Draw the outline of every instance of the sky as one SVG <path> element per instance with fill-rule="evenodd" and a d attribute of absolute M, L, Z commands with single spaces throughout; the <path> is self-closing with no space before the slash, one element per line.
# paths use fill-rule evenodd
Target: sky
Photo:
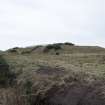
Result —
<path fill-rule="evenodd" d="M 100 46 L 105 47 L 105 0 L 0 0 L 0 50 L 5 50 L 14 47 L 22 47 L 40 44 L 54 43 L 57 42 L 70 42 L 74 43 L 78 45 L 87 45 Z"/>

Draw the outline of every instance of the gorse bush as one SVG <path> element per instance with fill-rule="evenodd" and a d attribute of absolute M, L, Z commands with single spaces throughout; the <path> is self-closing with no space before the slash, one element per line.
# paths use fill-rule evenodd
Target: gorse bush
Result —
<path fill-rule="evenodd" d="M 60 44 L 50 44 L 52 45 L 47 45 L 44 50 L 44 52 L 47 52 L 53 49 L 53 50 L 57 51 L 55 50 L 59 50 L 62 49 Z"/>
<path fill-rule="evenodd" d="M 66 42 L 63 44 L 67 45 L 74 46 L 74 44 L 69 42 Z"/>
<path fill-rule="evenodd" d="M 9 52 L 12 53 L 18 53 L 17 49 L 10 49 Z"/>
<path fill-rule="evenodd" d="M 55 50 L 56 51 L 62 49 L 62 46 L 65 45 L 74 46 L 74 44 L 72 43 L 66 42 L 64 43 L 60 43 L 50 44 L 46 46 L 45 45 L 44 52 L 49 52 L 51 50 Z"/>

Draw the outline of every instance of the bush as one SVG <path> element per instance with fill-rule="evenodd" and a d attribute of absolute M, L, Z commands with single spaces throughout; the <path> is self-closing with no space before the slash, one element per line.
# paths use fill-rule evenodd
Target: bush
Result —
<path fill-rule="evenodd" d="M 15 48 L 12 48 L 16 50 L 20 48 L 18 47 L 14 47 Z"/>
<path fill-rule="evenodd" d="M 56 50 L 60 50 L 61 49 L 61 45 L 57 44 L 53 44 L 53 48 Z"/>
<path fill-rule="evenodd" d="M 17 53 L 19 52 L 15 49 L 10 49 L 9 52 L 12 53 Z"/>
<path fill-rule="evenodd" d="M 52 50 L 56 50 L 54 51 L 62 49 L 61 46 L 62 45 L 57 44 L 53 44 L 51 45 L 47 45 L 44 50 L 44 52 L 49 52 L 47 51 L 54 49 Z"/>
<path fill-rule="evenodd" d="M 73 46 L 75 45 L 72 43 L 66 42 L 63 44 Z"/>
<path fill-rule="evenodd" d="M 14 77 L 15 79 L 15 74 L 13 73 L 9 70 L 9 66 L 6 62 L 2 56 L 0 56 L 0 86 L 3 87 L 7 85 L 11 85 L 12 84 Z"/>

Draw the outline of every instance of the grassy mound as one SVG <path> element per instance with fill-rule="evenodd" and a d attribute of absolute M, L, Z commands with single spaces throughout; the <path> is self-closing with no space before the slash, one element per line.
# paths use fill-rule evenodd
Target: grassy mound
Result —
<path fill-rule="evenodd" d="M 75 46 L 74 44 L 68 43 L 58 43 L 56 44 L 52 44 L 44 46 L 21 48 L 15 48 L 15 50 L 19 52 L 18 53 L 14 52 L 7 52 L 9 51 L 4 52 L 2 56 L 0 56 L 0 80 L 2 85 L 12 83 L 9 81 L 14 81 L 15 79 L 15 84 L 12 84 L 12 86 L 8 85 L 4 88 L 0 88 L 0 97 L 2 97 L 2 99 L 0 98 L 1 105 L 55 105 L 105 105 L 105 72 L 105 50 L 104 48 L 88 46 Z M 59 56 L 55 55 L 58 53 Z M 14 75 L 15 73 L 15 77 L 14 79 Z"/>

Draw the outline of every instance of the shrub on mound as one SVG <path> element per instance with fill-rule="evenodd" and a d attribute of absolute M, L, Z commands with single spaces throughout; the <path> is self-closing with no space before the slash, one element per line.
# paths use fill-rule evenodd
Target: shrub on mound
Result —
<path fill-rule="evenodd" d="M 74 46 L 74 44 L 69 42 L 66 42 L 63 44 L 67 45 Z"/>
<path fill-rule="evenodd" d="M 54 50 L 56 51 L 62 49 L 60 44 L 50 44 L 52 45 L 47 45 L 44 50 L 44 52 L 47 52 L 53 49 Z"/>
<path fill-rule="evenodd" d="M 17 49 L 11 49 L 7 51 L 10 53 L 18 53 Z"/>

